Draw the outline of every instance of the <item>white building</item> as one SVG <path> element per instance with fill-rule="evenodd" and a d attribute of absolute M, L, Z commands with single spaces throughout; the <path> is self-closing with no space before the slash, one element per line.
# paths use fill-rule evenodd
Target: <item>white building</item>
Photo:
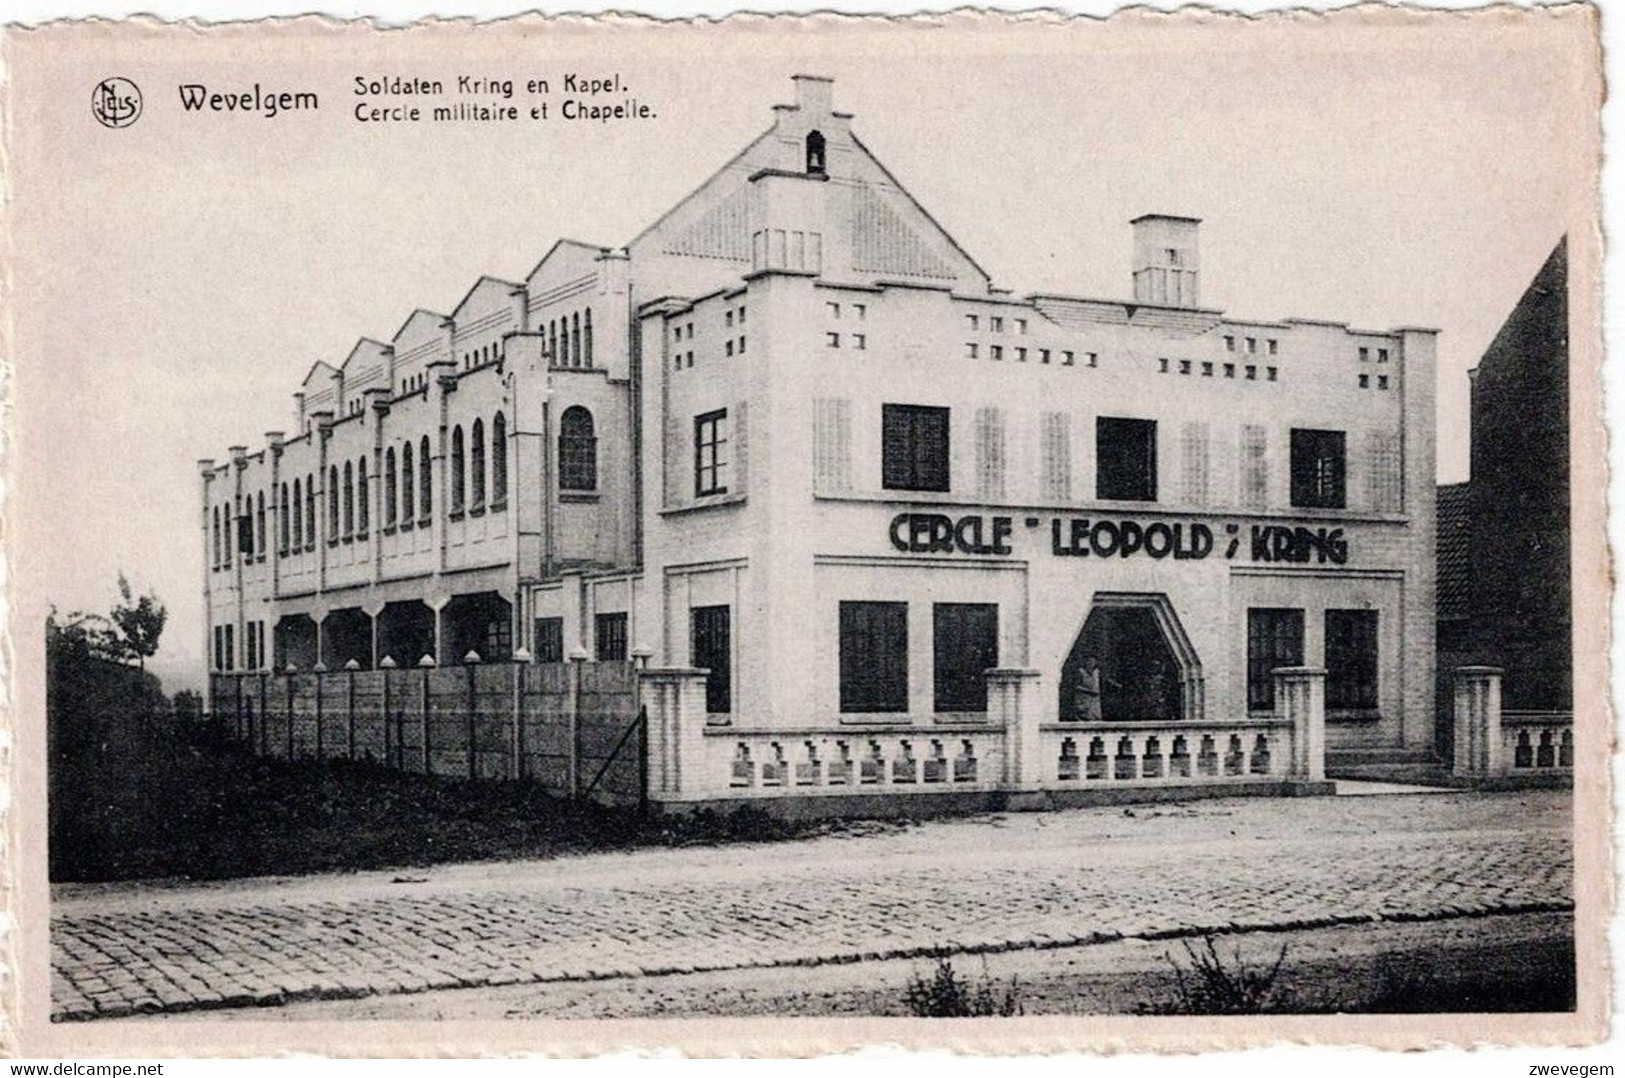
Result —
<path fill-rule="evenodd" d="M 775 106 L 772 126 L 671 211 L 621 248 L 559 241 L 522 283 L 483 277 L 447 315 L 416 310 L 387 343 L 365 339 L 339 364 L 316 363 L 300 389 L 295 431 L 202 467 L 211 655 L 217 670 L 439 662 L 579 656 L 708 669 L 702 796 L 758 791 L 794 764 L 820 776 L 869 757 L 947 762 L 1011 750 L 982 737 L 1010 692 L 1047 740 L 1033 767 L 1089 770 L 1096 740 L 1115 748 L 1121 729 L 1226 727 L 1249 756 L 1268 751 L 1246 730 L 1276 714 L 1275 669 L 1324 668 L 1325 742 L 1332 753 L 1426 754 L 1434 745 L 1434 331 L 1360 329 L 1322 320 L 1238 321 L 1203 306 L 1198 221 L 1151 214 L 1133 221 L 1132 300 L 1009 294 L 991 280 L 859 141 L 825 78 L 796 77 L 796 104 Z M 1133 736 L 1134 768 L 1151 755 L 1178 755 L 1169 738 Z"/>

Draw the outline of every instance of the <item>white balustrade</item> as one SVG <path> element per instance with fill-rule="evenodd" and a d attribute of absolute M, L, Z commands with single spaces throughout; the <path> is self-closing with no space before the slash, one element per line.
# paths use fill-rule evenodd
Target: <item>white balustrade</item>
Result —
<path fill-rule="evenodd" d="M 1293 729 L 1290 723 L 1265 720 L 1230 723 L 1192 722 L 1156 723 L 1059 723 L 1042 726 L 1047 770 L 1043 786 L 1062 789 L 1095 786 L 1170 786 L 1286 780 L 1292 776 Z"/>

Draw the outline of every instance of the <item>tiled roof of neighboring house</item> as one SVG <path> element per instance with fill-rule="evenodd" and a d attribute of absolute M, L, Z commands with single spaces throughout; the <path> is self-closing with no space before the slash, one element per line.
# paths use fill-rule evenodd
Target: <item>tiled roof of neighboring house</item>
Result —
<path fill-rule="evenodd" d="M 1442 621 L 1464 618 L 1469 614 L 1469 544 L 1471 511 L 1469 482 L 1438 486 L 1437 497 L 1437 619 Z"/>

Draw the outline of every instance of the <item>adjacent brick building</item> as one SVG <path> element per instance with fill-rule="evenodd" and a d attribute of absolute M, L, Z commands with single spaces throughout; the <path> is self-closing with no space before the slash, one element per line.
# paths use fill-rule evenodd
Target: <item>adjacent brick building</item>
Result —
<path fill-rule="evenodd" d="M 1561 712 L 1572 711 L 1572 592 L 1570 526 L 1569 375 L 1567 277 L 1567 241 L 1553 250 L 1471 373 L 1471 481 L 1440 488 L 1440 582 L 1439 639 L 1442 670 L 1465 664 L 1487 664 L 1504 669 L 1503 706 L 1512 711 Z"/>

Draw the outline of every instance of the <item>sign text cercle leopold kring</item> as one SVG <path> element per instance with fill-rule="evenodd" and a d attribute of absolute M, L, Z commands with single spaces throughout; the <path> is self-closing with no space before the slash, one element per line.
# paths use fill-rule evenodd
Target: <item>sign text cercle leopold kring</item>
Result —
<path fill-rule="evenodd" d="M 1232 522 L 1221 525 L 1222 541 L 1216 541 L 1214 526 L 1200 521 L 1143 521 L 1135 519 L 1055 516 L 1047 521 L 1050 554 L 1059 557 L 1148 557 L 1154 559 L 1201 560 L 1215 554 L 1227 560 L 1241 559 L 1264 563 L 1344 565 L 1349 559 L 1348 541 L 1341 527 L 1267 523 L 1246 525 Z M 889 527 L 890 544 L 904 553 L 995 555 L 1010 555 L 1017 517 L 975 514 L 954 517 L 943 513 L 907 512 L 894 515 Z M 1039 530 L 1046 521 L 1030 515 L 1022 520 L 1028 530 Z"/>

